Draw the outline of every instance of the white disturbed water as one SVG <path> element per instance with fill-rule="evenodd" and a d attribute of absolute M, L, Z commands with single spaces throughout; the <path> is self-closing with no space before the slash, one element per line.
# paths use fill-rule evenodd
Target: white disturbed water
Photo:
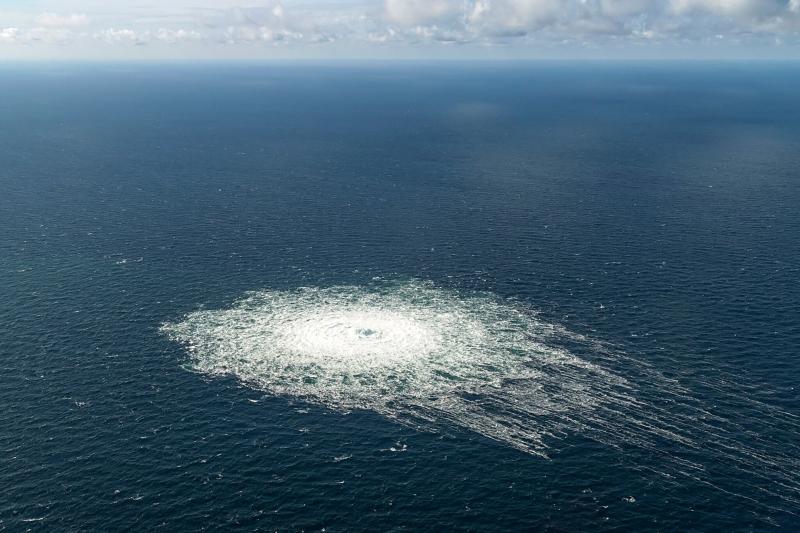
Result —
<path fill-rule="evenodd" d="M 463 295 L 422 282 L 359 287 L 304 288 L 290 291 L 263 291 L 251 293 L 228 309 L 196 311 L 180 322 L 163 326 L 165 333 L 188 346 L 196 370 L 211 374 L 232 374 L 248 384 L 275 394 L 295 397 L 341 410 L 368 409 L 403 422 L 432 429 L 447 424 L 466 428 L 532 453 L 544 454 L 546 436 L 558 436 L 585 425 L 587 413 L 602 406 L 633 402 L 627 381 L 550 343 L 567 332 L 537 319 L 534 313 L 512 306 L 489 294 Z"/>
<path fill-rule="evenodd" d="M 162 325 L 162 331 L 187 347 L 194 369 L 210 375 L 233 375 L 250 386 L 275 394 L 293 397 L 341 411 L 366 409 L 417 428 L 436 430 L 449 426 L 467 429 L 529 453 L 545 456 L 549 440 L 575 433 L 615 447 L 633 449 L 662 459 L 652 471 L 665 483 L 679 484 L 681 476 L 718 488 L 707 476 L 703 456 L 736 465 L 772 501 L 764 506 L 789 512 L 800 507 L 800 447 L 788 435 L 800 434 L 800 417 L 750 398 L 747 389 L 719 371 L 698 385 L 713 391 L 716 396 L 743 405 L 742 410 L 773 433 L 756 435 L 742 430 L 748 419 L 729 419 L 684 386 L 641 363 L 537 318 L 536 313 L 485 293 L 461 293 L 420 282 L 380 283 L 367 287 L 347 286 L 252 292 L 227 309 L 195 311 L 179 322 Z M 617 372 L 578 357 L 564 346 L 590 350 L 593 361 L 600 361 Z"/>

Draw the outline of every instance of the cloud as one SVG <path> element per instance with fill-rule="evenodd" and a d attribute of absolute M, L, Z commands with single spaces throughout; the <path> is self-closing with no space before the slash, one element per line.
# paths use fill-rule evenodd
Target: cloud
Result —
<path fill-rule="evenodd" d="M 173 29 L 160 28 L 154 33 L 153 37 L 158 41 L 171 44 L 183 42 L 199 41 L 203 39 L 203 35 L 194 30 L 178 29 L 177 30 Z"/>
<path fill-rule="evenodd" d="M 611 17 L 630 17 L 645 14 L 652 14 L 661 11 L 662 3 L 649 0 L 600 0 L 598 4 L 603 15 Z"/>
<path fill-rule="evenodd" d="M 556 0 L 477 0 L 467 7 L 467 20 L 469 28 L 489 36 L 507 36 L 522 35 L 552 23 L 557 19 L 560 10 L 563 6 Z"/>
<path fill-rule="evenodd" d="M 0 29 L 0 44 L 35 45 L 66 45 L 74 42 L 75 36 L 70 30 L 62 28 L 32 27 L 34 28 L 21 29 L 14 27 Z"/>
<path fill-rule="evenodd" d="M 0 44 L 5 43 L 16 43 L 19 33 L 20 29 L 13 27 L 7 28 L 0 28 Z"/>
<path fill-rule="evenodd" d="M 124 28 L 126 29 L 107 28 L 95 34 L 96 38 L 110 44 L 142 44 L 143 42 L 134 30 Z"/>
<path fill-rule="evenodd" d="M 293 40 L 300 40 L 304 37 L 302 33 L 288 31 L 283 29 L 273 28 L 266 26 L 231 26 L 225 30 L 225 42 L 229 44 L 252 43 L 272 43 L 287 42 Z"/>
<path fill-rule="evenodd" d="M 63 16 L 52 12 L 46 12 L 36 17 L 36 22 L 39 26 L 56 28 L 77 27 L 86 26 L 90 24 L 91 20 L 86 14 L 71 14 Z"/>
<path fill-rule="evenodd" d="M 302 1 L 262 0 L 249 4 L 243 0 L 162 0 L 158 3 L 144 3 L 139 0 L 116 0 L 111 7 L 105 0 L 37 0 L 35 12 L 16 5 L 15 11 L 0 12 L 5 29 L 0 29 L 0 43 L 35 47 L 76 45 L 102 56 L 104 46 L 121 51 L 123 45 L 180 46 L 182 50 L 253 50 L 279 45 L 287 50 L 320 50 L 346 47 L 351 51 L 371 53 L 377 50 L 409 50 L 459 44 L 461 50 L 495 49 L 550 50 L 560 47 L 592 49 L 652 46 L 716 46 L 726 42 L 739 46 L 762 45 L 800 48 L 800 0 L 306 0 Z"/>
<path fill-rule="evenodd" d="M 143 46 L 154 43 L 165 44 L 172 44 L 201 41 L 204 38 L 202 34 L 194 30 L 159 28 L 155 30 L 136 31 L 128 28 L 106 28 L 94 34 L 93 38 L 112 45 L 128 45 Z"/>
<path fill-rule="evenodd" d="M 427 36 L 433 40 L 444 34 L 462 42 L 505 43 L 515 40 L 523 43 L 534 37 L 545 37 L 553 42 L 589 39 L 601 43 L 605 36 L 621 37 L 631 41 L 702 42 L 718 35 L 732 34 L 771 37 L 787 36 L 797 38 L 797 31 L 800 26 L 800 0 L 466 0 L 456 3 L 446 0 L 423 2 L 419 0 L 386 0 L 386 19 L 413 25 L 414 37 Z"/>
<path fill-rule="evenodd" d="M 284 43 L 303 40 L 305 36 L 303 29 L 296 19 L 288 17 L 282 1 L 265 2 L 258 7 L 238 7 L 230 9 L 205 12 L 204 24 L 209 39 L 223 42 L 229 45 L 267 43 Z"/>
<path fill-rule="evenodd" d="M 454 0 L 386 0 L 385 5 L 385 13 L 388 20 L 392 22 L 410 26 L 423 25 L 428 25 L 440 21 L 451 18 L 459 14 L 460 3 Z"/>

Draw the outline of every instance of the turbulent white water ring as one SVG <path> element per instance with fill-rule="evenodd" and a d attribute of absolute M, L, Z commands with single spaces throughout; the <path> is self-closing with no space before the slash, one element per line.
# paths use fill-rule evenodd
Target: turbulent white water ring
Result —
<path fill-rule="evenodd" d="M 164 333 L 187 348 L 193 369 L 209 375 L 232 375 L 251 387 L 342 411 L 367 410 L 420 429 L 463 428 L 523 451 L 544 456 L 554 439 L 576 434 L 617 447 L 645 448 L 648 456 L 661 457 L 664 479 L 671 482 L 678 476 L 704 483 L 705 465 L 695 460 L 700 447 L 712 448 L 711 457 L 723 458 L 759 480 L 758 490 L 768 486 L 780 506 L 796 509 L 800 502 L 800 479 L 797 475 L 798 447 L 779 440 L 771 443 L 771 453 L 743 438 L 737 420 L 730 423 L 714 414 L 714 406 L 706 404 L 679 383 L 630 358 L 537 318 L 537 314 L 490 294 L 455 291 L 420 282 L 381 282 L 362 287 L 351 286 L 253 291 L 227 309 L 197 311 L 161 328 Z M 752 411 L 800 433 L 798 417 L 745 397 L 734 387 L 727 393 L 732 401 L 748 403 Z M 615 372 L 587 359 L 608 363 Z M 656 402 L 644 400 L 648 390 Z M 631 381 L 618 375 L 623 370 Z"/>
<path fill-rule="evenodd" d="M 435 350 L 441 341 L 436 332 L 419 320 L 391 310 L 341 310 L 327 306 L 317 311 L 299 316 L 282 324 L 274 330 L 275 338 L 283 350 L 305 354 L 311 358 L 335 359 L 340 364 L 355 363 L 359 364 L 372 363 L 378 365 L 390 360 L 423 357 Z"/>
<path fill-rule="evenodd" d="M 181 322 L 165 324 L 161 330 L 188 348 L 194 369 L 209 374 L 232 374 L 249 385 L 277 395 L 292 396 L 340 410 L 367 409 L 402 422 L 433 429 L 442 425 L 460 426 L 532 453 L 542 453 L 547 436 L 563 436 L 567 431 L 586 426 L 592 411 L 604 405 L 632 402 L 627 381 L 570 353 L 554 341 L 569 335 L 563 328 L 538 320 L 535 314 L 486 293 L 462 293 L 419 282 L 373 284 L 367 287 L 302 288 L 288 291 L 267 290 L 250 293 L 227 309 L 192 312 Z"/>

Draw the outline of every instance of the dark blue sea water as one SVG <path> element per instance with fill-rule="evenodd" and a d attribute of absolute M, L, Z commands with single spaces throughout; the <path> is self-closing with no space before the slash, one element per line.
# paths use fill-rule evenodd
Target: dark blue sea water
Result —
<path fill-rule="evenodd" d="M 7 65 L 0 67 L 0 531 L 214 530 L 224 528 L 289 531 L 751 530 L 800 528 L 800 111 L 800 68 L 795 64 L 507 64 L 279 65 Z M 571 333 L 551 343 L 625 381 L 625 398 L 586 377 L 569 385 L 577 398 L 614 400 L 577 414 L 558 415 L 560 374 L 542 376 L 548 407 L 535 416 L 504 404 L 503 395 L 515 376 L 505 376 L 487 413 L 513 413 L 519 432 L 548 431 L 539 454 L 496 439 L 496 427 L 472 431 L 464 414 L 442 415 L 420 428 L 373 409 L 337 409 L 298 395 L 278 394 L 237 374 L 199 372 L 187 348 L 162 331 L 197 310 L 228 310 L 249 291 L 295 291 L 299 288 L 345 286 L 392 294 L 411 283 L 468 303 L 487 297 Z M 522 395 L 535 380 L 514 385 Z M 475 393 L 463 401 L 488 403 Z"/>

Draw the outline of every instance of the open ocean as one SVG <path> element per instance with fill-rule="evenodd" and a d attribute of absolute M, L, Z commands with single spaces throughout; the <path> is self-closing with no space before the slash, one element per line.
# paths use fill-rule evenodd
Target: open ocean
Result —
<path fill-rule="evenodd" d="M 795 63 L 397 63 L 388 64 L 6 64 L 0 67 L 0 531 L 240 530 L 311 531 L 751 531 L 800 529 L 800 69 Z"/>

